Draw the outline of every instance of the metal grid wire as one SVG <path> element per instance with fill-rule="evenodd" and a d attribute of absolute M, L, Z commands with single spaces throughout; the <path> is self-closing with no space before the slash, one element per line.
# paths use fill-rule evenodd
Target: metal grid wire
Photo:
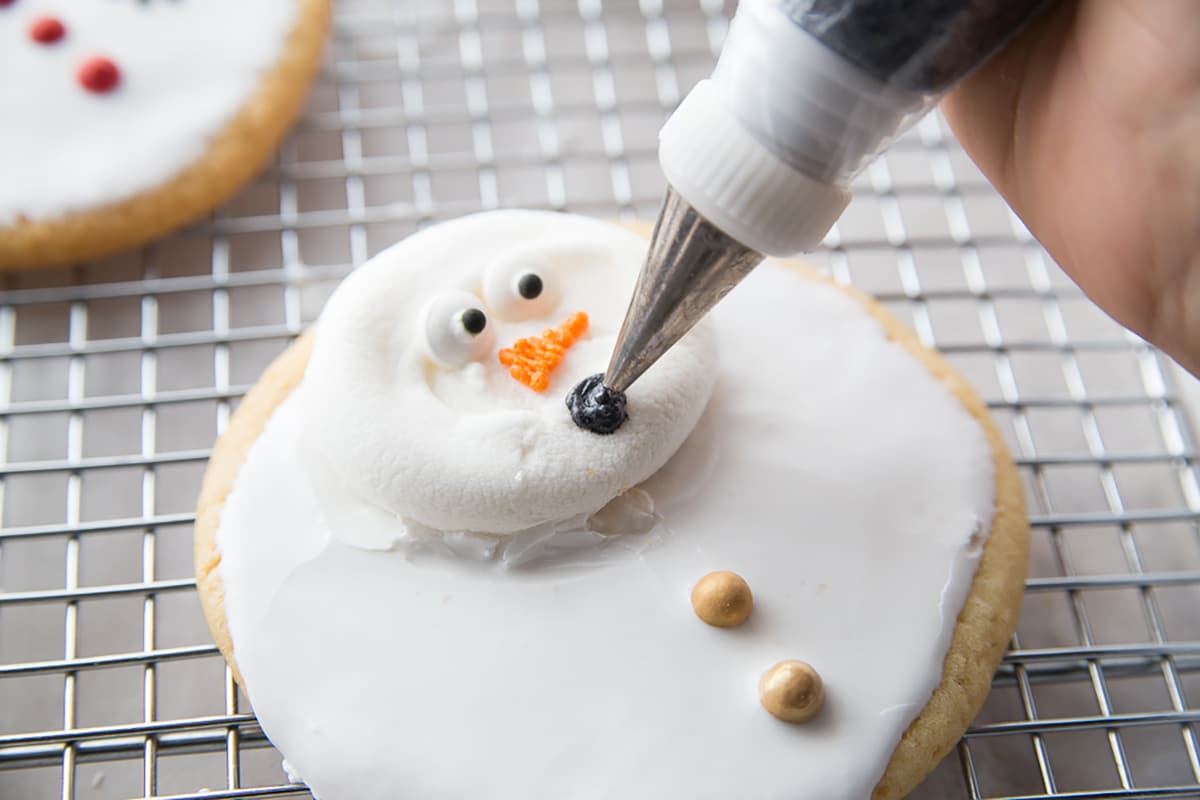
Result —
<path fill-rule="evenodd" d="M 708 72 L 723 38 L 731 5 L 717 0 L 457 0 L 340 0 L 332 50 L 305 117 L 266 173 L 206 222 L 136 253 L 71 269 L 4 276 L 0 317 L 0 798 L 258 798 L 308 795 L 287 779 L 204 629 L 190 574 L 191 511 L 207 451 L 247 384 L 317 312 L 336 281 L 375 252 L 424 224 L 480 209 L 527 205 L 621 218 L 652 217 L 663 189 L 654 154 L 656 129 L 689 86 Z M 955 363 L 985 395 L 1021 466 L 1033 521 L 1033 557 L 1023 618 L 985 709 L 956 752 L 916 794 L 916 798 L 1200 798 L 1200 612 L 1200 494 L 1196 450 L 1176 378 L 1163 357 L 1106 320 L 1062 275 L 971 166 L 937 117 L 929 117 L 860 179 L 853 204 L 815 260 L 836 278 L 874 293 Z"/>

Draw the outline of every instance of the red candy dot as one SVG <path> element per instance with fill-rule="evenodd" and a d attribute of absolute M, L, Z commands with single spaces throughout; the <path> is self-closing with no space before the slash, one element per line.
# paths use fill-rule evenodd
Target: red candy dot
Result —
<path fill-rule="evenodd" d="M 91 92 L 102 93 L 114 90 L 120 79 L 120 73 L 116 65 L 110 60 L 103 57 L 97 56 L 87 59 L 80 67 L 77 74 L 79 82 Z"/>
<path fill-rule="evenodd" d="M 29 30 L 31 38 L 35 41 L 42 44 L 51 44 L 61 39 L 65 33 L 65 27 L 58 19 L 51 17 L 40 17 L 33 22 Z"/>
<path fill-rule="evenodd" d="M 15 1 L 13 0 L 0 0 L 0 7 L 2 7 L 10 5 Z"/>

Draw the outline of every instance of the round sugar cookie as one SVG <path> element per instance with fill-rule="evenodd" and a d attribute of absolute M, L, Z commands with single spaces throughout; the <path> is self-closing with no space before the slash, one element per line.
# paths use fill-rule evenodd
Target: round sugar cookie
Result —
<path fill-rule="evenodd" d="M 518 287 L 524 268 L 498 282 L 490 274 L 516 250 L 530 271 L 567 278 L 536 257 L 570 238 L 606 240 L 600 222 L 536 212 L 493 212 L 430 228 L 377 257 L 339 289 L 316 325 L 279 356 L 244 399 L 212 453 L 197 509 L 195 556 L 200 598 L 214 638 L 249 696 L 269 738 L 321 800 L 393 797 L 743 797 L 901 798 L 953 747 L 982 704 L 1017 620 L 1028 551 L 1028 526 L 1017 471 L 983 403 L 949 364 L 871 299 L 822 279 L 803 265 L 767 262 L 713 312 L 717 379 L 697 402 L 665 396 L 687 439 L 658 441 L 655 458 L 620 461 L 633 474 L 677 448 L 648 479 L 637 478 L 600 511 L 555 528 L 434 533 L 407 513 L 429 499 L 389 490 L 388 468 L 408 469 L 358 443 L 328 463 L 339 439 L 394 435 L 414 385 L 404 363 L 442 293 L 470 293 L 488 319 L 506 314 L 492 286 Z M 483 366 L 453 366 L 424 353 L 424 386 L 475 385 L 450 399 L 462 415 L 517 416 L 543 438 L 596 435 L 555 429 L 539 416 L 559 403 L 576 376 L 602 370 L 612 324 L 602 281 L 568 296 L 594 313 L 594 347 L 570 346 L 542 402 L 491 363 L 517 328 L 453 353 Z M 759 703 L 760 676 L 785 660 L 810 664 L 823 684 L 824 702 L 810 722 L 782 723 Z M 709 627 L 694 612 L 690 593 L 702 576 L 726 569 L 744 578 L 754 595 L 754 610 L 737 628 Z M 596 258 L 590 269 L 612 271 L 612 291 L 627 297 L 638 266 L 628 232 L 608 227 L 615 259 Z M 350 341 L 377 348 L 362 368 L 335 374 L 317 362 L 345 354 Z M 512 446 L 586 470 L 567 447 L 516 438 Z M 530 330 L 560 321 L 562 306 L 524 320 Z M 400 288 L 425 296 L 387 316 Z M 451 454 L 468 442 L 440 421 Z M 639 383 L 629 391 L 630 426 L 638 422 Z M 430 282 L 419 289 L 394 273 L 410 271 Z M 476 428 L 482 452 L 500 433 Z M 361 473 L 343 469 L 365 451 Z M 460 309 L 445 316 L 459 323 L 474 319 Z M 404 535 L 374 536 L 391 524 Z M 629 427 L 631 440 L 654 434 Z"/>
<path fill-rule="evenodd" d="M 5 122 L 0 127 L 0 268 L 36 267 L 98 257 L 140 244 L 184 225 L 227 199 L 262 166 L 296 118 L 318 65 L 330 18 L 330 0 L 207 0 L 10 0 L 0 8 L 0 100 Z"/>

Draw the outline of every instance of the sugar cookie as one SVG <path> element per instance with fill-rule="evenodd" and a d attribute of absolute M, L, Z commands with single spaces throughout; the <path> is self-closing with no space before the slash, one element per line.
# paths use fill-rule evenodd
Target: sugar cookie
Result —
<path fill-rule="evenodd" d="M 765 263 L 716 309 L 699 341 L 677 349 L 628 391 L 629 422 L 609 436 L 574 427 L 562 400 L 577 378 L 602 371 L 623 309 L 608 294 L 629 294 L 646 243 L 625 230 L 576 216 L 514 211 L 482 214 L 426 229 L 366 265 L 339 288 L 318 323 L 277 359 L 245 399 L 212 454 L 198 508 L 195 558 L 201 597 L 214 637 L 246 689 L 267 735 L 321 800 L 381 800 L 403 794 L 415 797 L 829 798 L 890 800 L 908 793 L 952 747 L 981 705 L 1015 624 L 1027 558 L 1028 528 L 1017 472 L 983 404 L 957 373 L 875 303 L 792 264 Z M 561 359 L 542 394 L 510 376 L 497 353 L 515 338 L 545 330 L 575 311 L 588 313 L 589 328 Z M 735 572 L 753 589 L 754 612 L 738 627 L 717 628 L 698 621 L 689 596 L 700 577 L 717 570 Z M 819 677 L 823 704 L 805 724 L 782 722 L 808 694 L 759 682 L 773 664 L 802 661 Z M 530 264 L 555 299 L 536 309 L 522 308 L 520 285 Z M 504 474 L 531 460 L 535 488 Z M 492 319 L 509 321 L 480 342 Z"/>
<path fill-rule="evenodd" d="M 0 5 L 0 75 L 0 105 L 6 110 L 0 130 L 0 268 L 32 267 L 97 257 L 153 239 L 211 210 L 257 172 L 295 119 L 317 67 L 330 16 L 330 0 L 69 0 L 16 0 Z"/>

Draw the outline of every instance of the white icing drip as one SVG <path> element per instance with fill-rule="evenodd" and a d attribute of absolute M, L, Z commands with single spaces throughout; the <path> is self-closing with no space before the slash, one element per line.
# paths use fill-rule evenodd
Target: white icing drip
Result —
<path fill-rule="evenodd" d="M 0 224 L 9 224 L 19 218 L 46 219 L 124 199 L 163 184 L 203 157 L 211 142 L 259 87 L 261 76 L 278 61 L 297 16 L 296 0 L 150 0 L 19 0 L 0 9 L 0 108 L 4 108 L 0 132 Z M 114 92 L 90 93 L 78 83 L 76 74 L 82 60 L 94 55 L 109 57 L 119 68 L 122 80 Z M 56 16 L 66 27 L 64 39 L 51 45 L 38 45 L 27 35 L 30 24 L 40 16 Z"/>
<path fill-rule="evenodd" d="M 294 784 L 298 784 L 303 783 L 303 780 L 286 759 L 281 759 L 281 768 L 285 775 L 288 782 Z"/>
<path fill-rule="evenodd" d="M 262 727 L 323 800 L 556 797 L 660 800 L 665 797 L 866 800 L 898 740 L 936 686 L 955 619 L 979 559 L 973 532 L 990 529 L 994 480 L 989 447 L 978 425 L 917 360 L 886 340 L 879 326 L 845 295 L 765 264 L 715 311 L 725 358 L 712 400 L 690 439 L 646 486 L 662 519 L 658 541 L 632 559 L 598 550 L 605 568 L 477 570 L 465 559 L 406 560 L 403 553 L 350 548 L 334 539 L 310 492 L 296 443 L 302 423 L 294 396 L 278 409 L 241 468 L 218 533 L 226 611 L 236 656 Z M 825 680 L 828 703 L 816 721 L 801 727 L 780 723 L 758 706 L 758 675 L 785 657 L 812 662 Z M 755 613 L 740 629 L 716 630 L 696 620 L 687 598 L 695 580 L 716 568 L 743 574 L 755 593 Z"/>
<path fill-rule="evenodd" d="M 377 551 L 401 551 L 410 560 L 435 558 L 468 559 L 485 567 L 506 570 L 531 566 L 594 566 L 601 562 L 594 551 L 605 548 L 635 556 L 658 539 L 653 533 L 661 520 L 654 510 L 654 499 L 643 489 L 635 488 L 613 499 L 593 515 L 581 514 L 508 534 L 491 534 L 465 530 L 441 531 L 391 513 L 362 500 L 343 485 L 339 478 L 319 461 L 308 459 L 306 473 L 314 502 L 335 538 L 348 546 Z M 307 382 L 298 387 L 290 405 L 298 408 L 279 413 L 298 414 Z"/>
<path fill-rule="evenodd" d="M 545 212 L 507 211 L 474 215 L 426 229 L 375 257 L 343 282 L 323 311 L 301 398 L 303 448 L 326 472 L 339 476 L 351 494 L 394 515 L 439 530 L 508 534 L 597 510 L 662 467 L 687 436 L 710 396 L 715 373 L 715 344 L 710 325 L 703 322 L 641 377 L 629 398 L 627 423 L 612 435 L 600 436 L 576 427 L 565 409 L 565 395 L 582 379 L 605 369 L 645 252 L 645 240 L 633 233 L 592 219 Z M 567 350 L 546 391 L 539 394 L 513 379 L 496 354 L 520 337 L 536 335 L 581 310 L 591 319 L 586 333 Z M 551 304 L 536 300 L 542 316 L 528 318 L 507 307 L 491 309 L 481 291 L 492 270 L 510 271 L 509 257 L 532 264 L 538 254 Z M 460 365 L 471 346 L 458 347 L 444 334 L 473 295 L 487 316 L 488 347 L 473 355 L 481 360 Z M 385 536 L 366 541 L 364 527 L 344 542 L 383 549 L 391 544 Z M 435 350 L 456 356 L 429 358 L 426 330 L 435 329 Z"/>

